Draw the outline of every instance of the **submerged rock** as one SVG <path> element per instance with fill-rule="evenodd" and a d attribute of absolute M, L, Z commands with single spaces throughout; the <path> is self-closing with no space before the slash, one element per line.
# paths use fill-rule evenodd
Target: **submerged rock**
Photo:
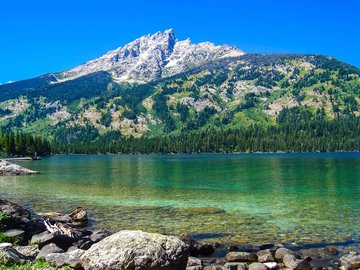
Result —
<path fill-rule="evenodd" d="M 143 269 L 170 270 L 182 270 L 186 268 L 188 257 L 188 248 L 185 243 L 176 237 L 152 233 L 148 233 L 141 231 L 121 231 L 106 238 L 95 244 L 88 250 L 84 254 L 81 258 L 81 263 L 85 270 L 101 269 L 112 270 L 118 269 L 129 270 Z"/>
<path fill-rule="evenodd" d="M 194 215 L 210 215 L 221 214 L 227 212 L 224 209 L 211 207 L 200 207 L 196 208 L 190 208 L 186 210 L 189 214 Z"/>
<path fill-rule="evenodd" d="M 37 174 L 40 172 L 30 170 L 15 164 L 13 164 L 3 160 L 0 160 L 0 176 L 9 176 L 26 175 L 30 175 Z"/>

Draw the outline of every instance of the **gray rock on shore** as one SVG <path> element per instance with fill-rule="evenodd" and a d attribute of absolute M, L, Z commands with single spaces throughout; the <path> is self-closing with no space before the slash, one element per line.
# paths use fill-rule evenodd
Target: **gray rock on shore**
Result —
<path fill-rule="evenodd" d="M 262 263 L 269 262 L 274 262 L 275 260 L 273 252 L 269 249 L 264 249 L 266 250 L 261 250 L 257 252 L 258 260 L 258 262 Z"/>
<path fill-rule="evenodd" d="M 290 254 L 286 254 L 283 258 L 283 262 L 288 269 L 297 270 L 311 270 L 311 267 L 308 261 L 304 259 L 297 259 L 294 255 Z"/>
<path fill-rule="evenodd" d="M 55 244 L 54 243 L 50 243 L 42 248 L 36 258 L 39 259 L 45 259 L 45 258 L 48 254 L 59 253 L 64 253 L 64 250 L 59 247 Z"/>
<path fill-rule="evenodd" d="M 253 263 L 252 262 L 249 266 L 249 270 L 268 270 L 267 266 L 265 264 L 257 262 Z"/>
<path fill-rule="evenodd" d="M 360 269 L 360 254 L 348 254 L 343 256 L 339 259 L 341 266 L 346 270 Z"/>
<path fill-rule="evenodd" d="M 17 263 L 22 263 L 26 261 L 27 260 L 26 256 L 25 256 L 17 251 L 17 250 L 11 247 L 8 248 L 0 249 L 0 266 L 2 262 Z"/>
<path fill-rule="evenodd" d="M 5 217 L 2 221 L 2 225 L 7 229 L 19 229 L 19 227 L 23 226 L 30 221 L 30 213 L 28 210 L 21 206 L 15 203 L 5 200 L 1 200 L 0 198 L 0 213 L 1 213 L 6 216 Z"/>
<path fill-rule="evenodd" d="M 275 259 L 278 261 L 282 261 L 285 256 L 289 254 L 291 255 L 295 255 L 296 254 L 292 251 L 286 248 L 280 247 L 282 248 L 278 248 L 275 253 Z"/>
<path fill-rule="evenodd" d="M 40 172 L 30 170 L 25 168 L 18 165 L 13 164 L 8 162 L 4 160 L 0 160 L 0 176 L 10 176 L 29 175 L 37 174 Z"/>
<path fill-rule="evenodd" d="M 222 269 L 225 270 L 248 270 L 249 268 L 248 264 L 244 263 L 233 262 L 229 262 L 225 264 Z"/>
<path fill-rule="evenodd" d="M 229 262 L 257 262 L 258 258 L 256 254 L 248 252 L 229 252 L 226 256 L 226 260 Z"/>
<path fill-rule="evenodd" d="M 176 237 L 152 233 L 148 233 L 141 231 L 128 231 L 121 231 L 106 238 L 95 244 L 88 250 L 84 254 L 81 258 L 81 263 L 85 270 L 105 269 L 110 270 L 120 269 L 127 270 L 145 269 L 168 270 L 185 270 L 188 259 L 188 248 L 186 244 Z"/>

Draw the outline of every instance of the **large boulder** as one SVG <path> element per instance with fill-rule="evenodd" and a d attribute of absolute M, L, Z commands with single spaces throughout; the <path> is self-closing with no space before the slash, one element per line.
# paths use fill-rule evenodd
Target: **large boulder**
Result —
<path fill-rule="evenodd" d="M 10 248 L 4 248 L 0 249 L 0 265 L 4 263 L 21 263 L 25 262 L 28 258 L 13 248 L 9 247 Z"/>
<path fill-rule="evenodd" d="M 310 264 L 307 260 L 303 259 L 297 259 L 296 256 L 295 256 L 291 254 L 286 254 L 283 258 L 283 262 L 288 269 L 297 270 L 311 270 L 311 268 Z"/>
<path fill-rule="evenodd" d="M 186 244 L 176 237 L 152 233 L 148 233 L 141 231 L 128 231 L 124 230 L 112 235 L 95 244 L 88 250 L 84 254 L 81 258 L 81 263 L 85 270 L 105 269 L 110 270 L 120 269 L 125 270 L 136 270 L 145 269 L 149 270 L 153 269 L 160 270 L 181 270 L 186 269 L 188 258 L 188 248 Z"/>
<path fill-rule="evenodd" d="M 270 249 L 264 249 L 266 250 L 261 250 L 257 252 L 258 260 L 258 262 L 262 263 L 269 262 L 274 262 L 275 260 L 273 253 Z"/>
<path fill-rule="evenodd" d="M 15 203 L 5 200 L 1 200 L 0 198 L 0 213 L 5 217 L 0 221 L 0 225 L 4 226 L 8 229 L 23 227 L 29 222 L 30 214 L 30 212 L 23 207 Z"/>
<path fill-rule="evenodd" d="M 40 172 L 30 170 L 22 167 L 21 166 L 10 163 L 4 160 L 0 160 L 0 176 L 8 176 L 27 175 L 37 174 Z"/>
<path fill-rule="evenodd" d="M 38 245 L 40 249 L 44 246 L 52 242 L 54 242 L 56 235 L 47 231 L 40 233 L 32 236 L 30 243 L 32 245 Z"/>
<path fill-rule="evenodd" d="M 42 248 L 38 254 L 36 258 L 39 259 L 45 259 L 45 258 L 48 254 L 55 253 L 64 253 L 64 250 L 59 247 L 55 244 L 54 243 L 50 243 Z"/>
<path fill-rule="evenodd" d="M 280 247 L 282 248 L 278 248 L 275 253 L 275 257 L 276 261 L 282 261 L 285 256 L 289 254 L 290 255 L 294 255 L 296 254 L 292 251 L 286 248 Z"/>

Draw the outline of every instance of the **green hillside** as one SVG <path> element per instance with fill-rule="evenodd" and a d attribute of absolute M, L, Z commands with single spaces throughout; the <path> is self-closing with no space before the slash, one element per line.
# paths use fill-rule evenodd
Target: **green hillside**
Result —
<path fill-rule="evenodd" d="M 29 80 L 0 86 L 0 124 L 5 131 L 20 131 L 49 138 L 59 151 L 82 152 L 168 152 L 279 151 L 348 151 L 359 150 L 360 70 L 330 57 L 314 55 L 245 55 L 240 57 L 224 59 L 201 66 L 175 76 L 146 84 L 118 84 L 107 72 L 98 72 L 72 80 L 62 82 L 54 73 Z"/>

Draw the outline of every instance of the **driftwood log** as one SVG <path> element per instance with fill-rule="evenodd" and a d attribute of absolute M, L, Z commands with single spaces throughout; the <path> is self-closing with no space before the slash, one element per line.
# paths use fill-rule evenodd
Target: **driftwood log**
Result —
<path fill-rule="evenodd" d="M 46 227 L 49 232 L 54 234 L 55 235 L 66 235 L 70 237 L 74 237 L 74 235 L 72 229 L 68 226 L 58 222 L 53 225 L 51 224 L 49 220 L 45 220 L 44 223 Z"/>
<path fill-rule="evenodd" d="M 73 238 L 73 228 L 86 227 L 88 223 L 88 219 L 87 212 L 80 207 L 68 214 L 63 214 L 55 212 L 50 212 L 38 213 L 39 216 L 47 217 L 44 223 L 48 231 L 55 234 L 60 234 L 69 236 Z"/>

